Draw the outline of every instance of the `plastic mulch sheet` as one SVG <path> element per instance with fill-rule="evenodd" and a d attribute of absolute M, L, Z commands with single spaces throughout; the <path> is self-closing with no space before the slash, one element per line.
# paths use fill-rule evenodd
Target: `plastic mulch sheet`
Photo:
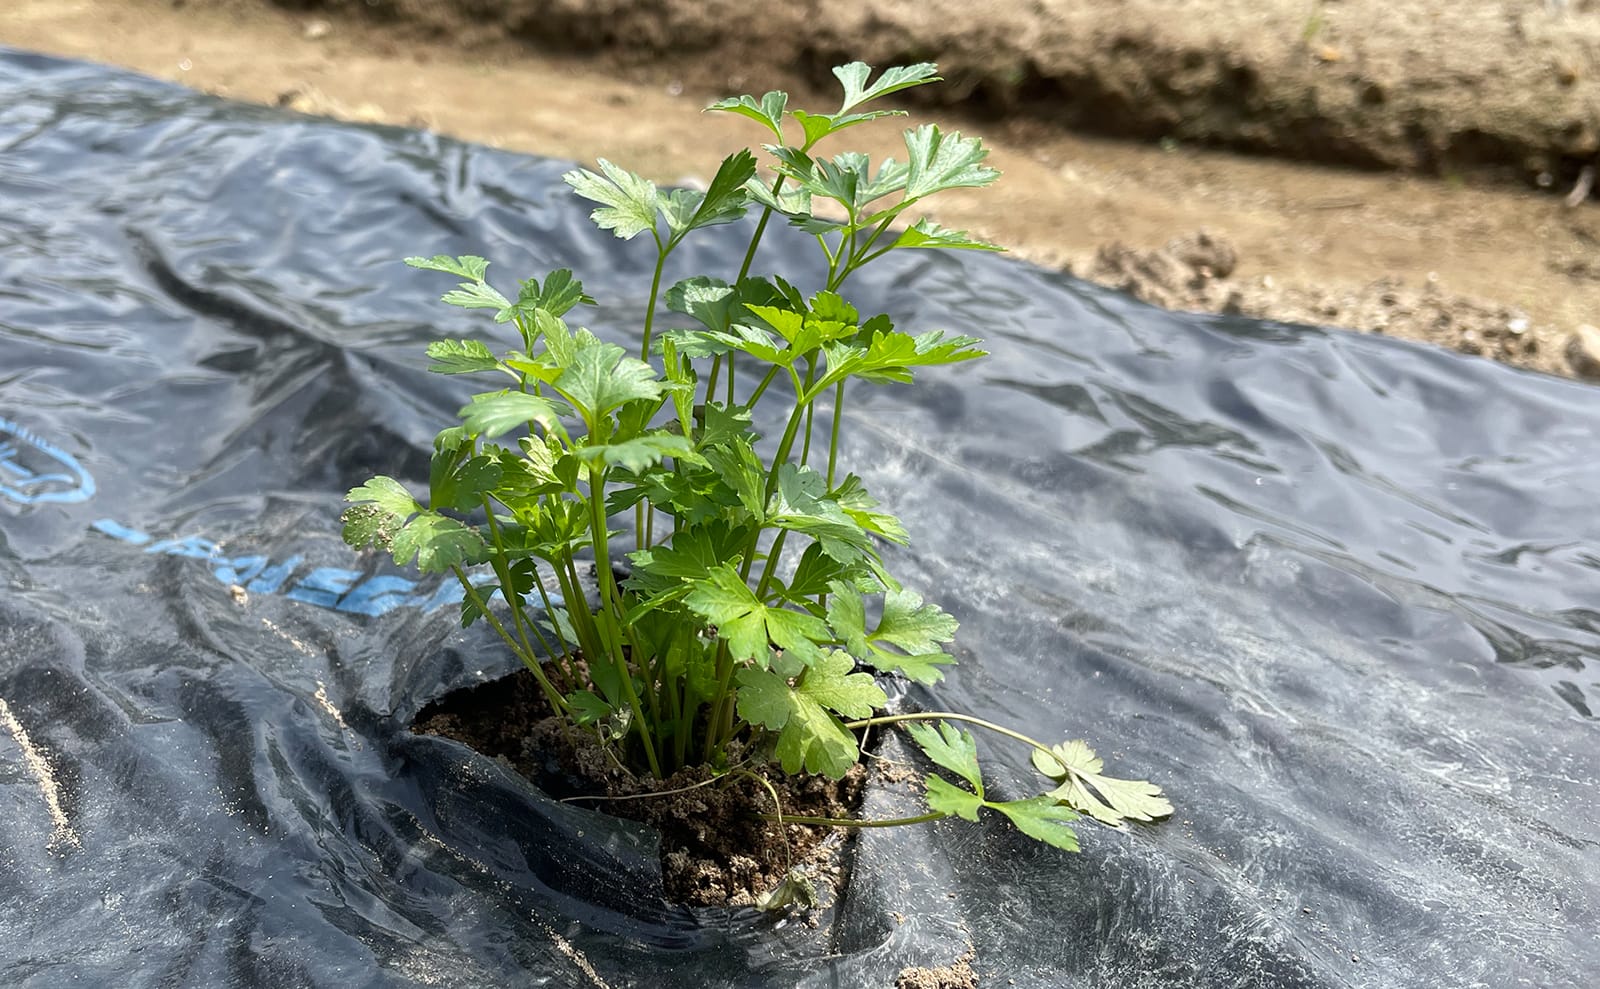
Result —
<path fill-rule="evenodd" d="M 1179 808 L 1167 823 L 1121 831 L 1085 822 L 1078 856 L 963 821 L 861 834 L 848 884 L 815 928 L 743 911 L 692 911 L 662 903 L 650 833 L 549 799 L 490 759 L 405 727 L 430 699 L 514 668 L 491 640 L 459 630 L 450 588 L 345 548 L 338 535 L 342 493 L 375 472 L 424 479 L 430 441 L 474 386 L 423 371 L 429 339 L 497 332 L 487 320 L 436 305 L 441 280 L 397 263 L 403 254 L 483 253 L 504 281 L 572 266 L 594 295 L 637 317 L 647 293 L 649 253 L 594 229 L 558 177 L 567 166 L 403 130 L 351 126 L 230 104 L 101 67 L 0 51 L 0 983 L 10 986 L 889 986 L 906 965 L 947 965 L 970 950 L 984 986 L 1577 986 L 1600 972 L 1600 675 L 1600 390 L 1380 338 L 1226 318 L 1174 315 L 1009 259 L 925 253 L 867 270 L 851 291 L 862 310 L 986 338 L 991 360 L 851 394 L 845 460 L 913 532 L 896 572 L 962 620 L 958 666 L 937 701 L 1050 738 L 1087 737 L 1120 773 L 1157 780 Z M 678 273 L 735 269 L 742 230 L 725 227 L 677 257 Z M 806 243 L 778 235 L 755 265 L 816 276 Z M 1023 753 L 980 739 L 1001 791 L 1028 772 Z M 892 814 L 900 794 L 873 791 L 868 809 Z"/>

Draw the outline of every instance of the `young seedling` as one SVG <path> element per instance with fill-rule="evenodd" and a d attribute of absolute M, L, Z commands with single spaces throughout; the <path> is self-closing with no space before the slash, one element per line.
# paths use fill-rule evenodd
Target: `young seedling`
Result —
<path fill-rule="evenodd" d="M 1100 759 L 1080 740 L 1051 745 L 959 712 L 883 715 L 887 697 L 869 669 L 931 685 L 942 678 L 958 623 L 891 576 L 878 547 L 909 541 L 905 530 L 838 461 L 849 384 L 910 384 L 918 368 L 966 362 L 985 356 L 972 336 L 899 331 L 887 314 L 863 315 L 841 292 L 852 274 L 893 250 L 1000 249 L 911 213 L 932 195 L 954 188 L 987 186 L 999 176 L 980 141 L 927 124 L 904 132 L 905 160 L 873 163 L 859 151 L 821 157 L 813 149 L 845 128 L 904 112 L 866 107 L 893 93 L 939 80 L 932 63 L 891 68 L 876 77 L 859 61 L 834 69 L 845 96 L 832 114 L 790 109 L 785 92 L 725 99 L 708 109 L 746 116 L 771 131 L 772 174 L 762 178 L 748 149 L 726 157 L 705 190 L 665 190 L 604 160 L 564 176 L 576 193 L 599 204 L 591 219 L 623 240 L 645 237 L 656 257 L 636 357 L 565 320 L 574 307 L 595 304 L 569 270 L 520 282 L 514 296 L 490 286 L 482 257 L 411 257 L 406 263 L 460 279 L 443 303 L 487 311 L 517 332 L 520 346 L 506 353 L 478 339 L 442 340 L 427 347 L 433 372 L 498 376 L 502 386 L 476 394 L 434 442 L 426 506 L 393 478 L 377 476 L 349 493 L 343 534 L 352 547 L 386 547 L 398 564 L 454 574 L 463 588 L 462 624 L 485 620 L 537 679 L 551 706 L 575 728 L 594 733 L 625 766 L 662 777 L 691 764 L 727 768 L 730 746 L 761 753 L 784 772 L 842 776 L 860 759 L 858 736 L 871 727 L 903 724 L 932 762 L 955 777 L 926 777 L 927 814 L 888 822 L 771 815 L 795 823 L 885 827 L 997 811 L 1024 833 L 1062 849 L 1078 848 L 1070 823 L 1086 813 L 1111 825 L 1172 812 L 1156 785 L 1104 776 Z M 761 213 L 738 271 L 687 278 L 661 291 L 665 262 L 692 232 L 739 220 L 754 206 Z M 960 724 L 977 726 L 1027 746 L 1049 788 L 1023 799 L 990 799 L 972 738 Z M 809 295 L 779 275 L 751 276 L 756 249 L 775 214 L 814 238 L 826 263 L 826 278 Z M 579 555 L 593 556 L 600 600 L 588 605 L 578 566 Z M 774 438 L 758 433 L 756 410 L 775 407 L 784 425 Z M 658 302 L 685 322 L 657 332 Z M 468 567 L 487 567 L 488 582 L 469 580 Z"/>

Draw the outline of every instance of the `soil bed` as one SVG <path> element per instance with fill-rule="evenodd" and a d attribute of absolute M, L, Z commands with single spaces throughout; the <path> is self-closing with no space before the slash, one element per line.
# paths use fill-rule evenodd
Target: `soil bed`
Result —
<path fill-rule="evenodd" d="M 818 889 L 838 884 L 845 829 L 773 824 L 758 815 L 772 812 L 772 794 L 749 776 L 706 783 L 713 775 L 705 768 L 687 768 L 660 781 L 620 770 L 590 733 L 564 730 L 531 674 L 520 670 L 508 678 L 453 692 L 420 711 L 412 727 L 415 732 L 454 739 L 517 770 L 549 795 L 650 825 L 660 831 L 663 878 L 668 900 L 695 906 L 754 906 L 761 895 L 776 889 L 795 868 Z M 792 777 L 751 765 L 752 772 L 766 776 L 778 792 L 786 814 L 834 818 L 859 816 L 865 770 L 858 764 L 840 781 L 809 775 Z M 583 797 L 614 798 L 589 801 Z"/>

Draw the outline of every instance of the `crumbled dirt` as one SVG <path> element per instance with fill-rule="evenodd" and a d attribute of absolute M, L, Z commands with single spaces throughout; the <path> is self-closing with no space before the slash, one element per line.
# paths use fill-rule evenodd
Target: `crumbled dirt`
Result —
<path fill-rule="evenodd" d="M 840 886 L 843 829 L 773 824 L 756 815 L 773 810 L 768 789 L 749 778 L 728 777 L 713 782 L 709 769 L 686 769 L 662 780 L 625 772 L 590 734 L 565 730 L 562 721 L 553 717 L 533 675 L 521 670 L 509 678 L 454 692 L 420 711 L 412 730 L 455 739 L 486 755 L 500 759 L 560 799 L 603 796 L 611 799 L 577 802 L 614 815 L 647 823 L 661 832 L 663 876 L 668 900 L 698 906 L 749 906 L 781 884 L 792 869 L 798 869 L 819 891 Z M 859 764 L 840 781 L 812 775 L 792 777 L 758 768 L 777 789 L 786 814 L 827 817 L 858 817 L 865 771 Z"/>
<path fill-rule="evenodd" d="M 948 966 L 932 967 L 912 967 L 901 970 L 896 980 L 895 989 L 975 989 L 980 984 L 972 963 L 975 959 L 975 951 L 969 948 L 968 952 Z"/>
<path fill-rule="evenodd" d="M 1418 286 L 1396 276 L 1382 277 L 1362 286 L 1334 289 L 1302 285 L 1278 286 L 1270 276 L 1244 280 L 1232 278 L 1238 260 L 1230 243 L 1202 231 L 1191 236 L 1176 238 L 1160 249 L 1142 251 L 1114 242 L 1100 248 L 1090 263 L 1077 274 L 1091 281 L 1117 288 L 1145 301 L 1173 310 L 1236 314 L 1317 325 L 1333 325 L 1427 342 L 1555 374 L 1594 374 L 1583 351 L 1556 327 L 1534 322 L 1527 312 L 1515 307 L 1441 291 L 1436 274 L 1425 275 Z"/>
<path fill-rule="evenodd" d="M 1164 305 L 1390 333 L 1561 375 L 1600 378 L 1600 206 L 1590 188 L 1575 207 L 1562 200 L 1600 143 L 1600 0 L 1199 0 L 1039 0 L 774 3 L 721 20 L 729 0 L 6 0 L 0 43 L 120 64 L 216 94 L 353 120 L 432 128 L 469 140 L 555 157 L 615 160 L 658 181 L 705 180 L 719 157 L 761 138 L 749 121 L 699 110 L 727 93 L 787 87 L 801 106 L 827 105 L 838 97 L 826 67 L 847 58 L 938 60 L 949 82 L 917 92 L 949 105 L 921 108 L 917 117 L 982 135 L 1004 177 L 994 188 L 939 197 L 935 219 L 1006 245 L 1019 257 L 1116 285 Z M 1232 273 L 1163 247 L 1200 229 L 1235 255 Z M 900 153 L 896 126 L 852 129 L 852 143 L 876 156 Z M 1371 174 L 1201 149 L 1212 143 L 1284 157 L 1401 169 Z M 1533 182 L 1519 189 L 1494 179 L 1511 173 Z M 1085 137 L 1078 130 L 1134 137 L 1136 142 Z M 740 37 L 756 48 L 749 58 L 731 54 Z"/>

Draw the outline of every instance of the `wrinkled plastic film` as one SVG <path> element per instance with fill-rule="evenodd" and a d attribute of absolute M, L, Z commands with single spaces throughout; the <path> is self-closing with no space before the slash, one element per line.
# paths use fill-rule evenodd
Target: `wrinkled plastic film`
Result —
<path fill-rule="evenodd" d="M 1218 317 L 1176 316 L 1008 259 L 928 252 L 887 259 L 852 280 L 851 300 L 908 328 L 973 333 L 993 352 L 986 362 L 921 374 L 918 386 L 852 389 L 841 461 L 908 524 L 913 546 L 892 552 L 896 575 L 961 619 L 958 668 L 915 703 L 964 710 L 1051 740 L 1085 736 L 1117 773 L 1158 781 L 1179 809 L 1166 823 L 1120 831 L 1084 822 L 1078 856 L 1025 841 L 994 821 L 865 832 L 854 845 L 852 879 L 815 928 L 740 911 L 692 911 L 662 903 L 653 834 L 638 826 L 557 803 L 490 759 L 405 727 L 427 702 L 516 667 L 490 637 L 457 627 L 458 590 L 342 544 L 341 495 L 374 473 L 424 480 L 430 444 L 474 386 L 423 371 L 428 340 L 506 331 L 435 303 L 443 283 L 397 263 L 404 254 L 483 254 L 502 283 L 570 266 L 607 308 L 574 317 L 623 342 L 644 305 L 652 257 L 593 228 L 553 163 L 397 129 L 358 127 L 231 104 L 103 68 L 6 51 L 0 61 L 0 820 L 0 983 L 210 986 L 881 986 L 907 965 L 946 965 L 970 950 L 984 984 L 1031 986 L 1242 986 L 1581 985 L 1600 967 L 1595 656 L 1600 638 L 1600 391 L 1379 337 Z M 747 225 L 689 241 L 668 276 L 737 271 Z M 754 267 L 817 282 L 810 242 L 775 230 Z M 1027 754 L 979 737 L 994 788 L 1020 796 Z M 905 813 L 903 788 L 874 787 L 869 809 Z"/>

